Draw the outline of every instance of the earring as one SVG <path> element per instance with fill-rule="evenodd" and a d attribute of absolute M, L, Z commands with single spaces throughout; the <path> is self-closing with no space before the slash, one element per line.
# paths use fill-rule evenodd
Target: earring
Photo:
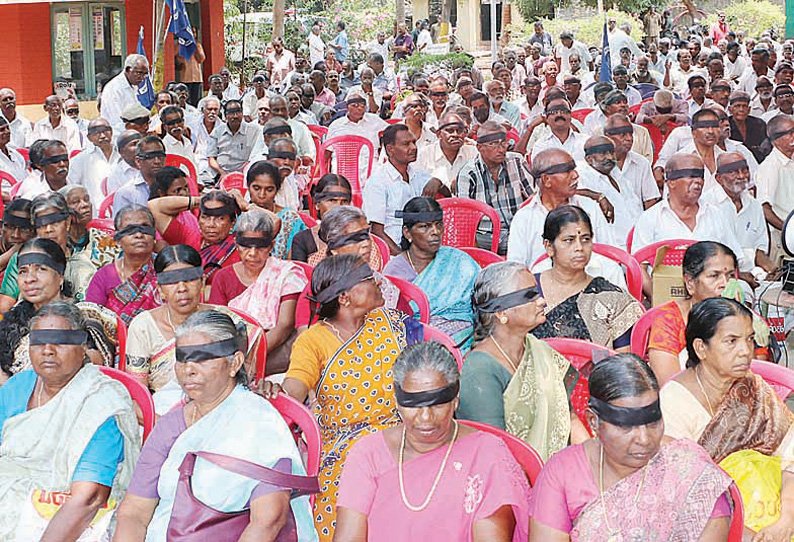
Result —
<path fill-rule="evenodd" d="M 506 324 L 508 320 L 508 318 L 504 316 L 499 317 L 500 324 Z"/>

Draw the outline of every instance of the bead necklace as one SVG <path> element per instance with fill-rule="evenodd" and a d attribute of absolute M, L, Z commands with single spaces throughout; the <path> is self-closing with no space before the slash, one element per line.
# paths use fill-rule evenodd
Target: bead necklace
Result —
<path fill-rule="evenodd" d="M 454 427 L 454 433 L 434 482 L 427 497 L 421 505 L 417 507 L 409 503 L 405 491 L 403 469 L 403 462 L 406 437 L 406 430 L 404 425 L 403 429 L 399 454 L 398 471 L 399 482 L 402 500 L 405 506 L 410 510 L 415 512 L 419 512 L 425 509 L 429 504 L 436 490 L 450 455 L 453 446 L 457 438 L 459 426 L 457 421 L 453 419 Z"/>
<path fill-rule="evenodd" d="M 513 372 L 517 372 L 517 364 L 510 357 L 500 345 L 492 334 L 489 334 L 489 336 L 499 351 L 502 355 L 508 362 L 512 368 Z"/>
<path fill-rule="evenodd" d="M 599 443 L 600 449 L 599 481 L 600 486 L 599 487 L 602 505 L 605 526 L 610 535 L 606 542 L 618 541 L 617 540 L 618 531 L 614 531 L 609 524 L 606 507 L 606 502 L 604 499 L 604 481 L 603 477 L 604 457 L 604 452 L 603 445 Z M 644 467 L 642 478 L 636 492 L 633 504 L 636 506 L 639 498 L 640 492 L 644 484 L 646 474 L 648 469 Z"/>

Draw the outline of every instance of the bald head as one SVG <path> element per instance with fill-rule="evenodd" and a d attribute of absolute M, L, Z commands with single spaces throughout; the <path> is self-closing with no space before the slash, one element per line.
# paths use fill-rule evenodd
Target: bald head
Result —
<path fill-rule="evenodd" d="M 698 155 L 686 153 L 675 153 L 665 165 L 665 172 L 668 176 L 670 172 L 685 169 L 702 169 L 704 165 L 703 161 Z"/>
<path fill-rule="evenodd" d="M 561 149 L 554 148 L 541 151 L 533 158 L 532 169 L 532 174 L 539 189 L 542 198 L 548 198 L 551 203 L 567 202 L 576 192 L 578 175 L 575 162 L 569 153 Z"/>

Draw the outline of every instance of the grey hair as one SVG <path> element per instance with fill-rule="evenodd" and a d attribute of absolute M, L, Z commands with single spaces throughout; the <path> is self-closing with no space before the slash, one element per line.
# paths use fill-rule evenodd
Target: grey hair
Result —
<path fill-rule="evenodd" d="M 350 223 L 357 220 L 366 220 L 366 216 L 362 210 L 356 207 L 346 205 L 342 205 L 331 209 L 323 215 L 318 235 L 323 242 L 327 243 L 332 239 L 342 236 L 344 228 Z"/>
<path fill-rule="evenodd" d="M 204 310 L 193 313 L 180 325 L 175 329 L 175 338 L 177 342 L 184 337 L 199 334 L 206 336 L 211 343 L 235 338 L 238 351 L 246 353 L 248 344 L 245 324 L 240 323 L 239 327 L 229 315 L 217 310 Z M 235 376 L 236 382 L 247 387 L 249 379 L 243 364 Z M 233 362 L 233 357 L 229 356 L 226 361 Z"/>
<path fill-rule="evenodd" d="M 238 219 L 237 224 L 237 232 L 249 232 L 260 233 L 272 240 L 275 236 L 275 223 L 269 213 L 257 208 L 254 208 L 241 214 Z"/>
<path fill-rule="evenodd" d="M 58 192 L 48 192 L 35 197 L 32 201 L 30 211 L 32 217 L 34 217 L 41 211 L 45 209 L 52 208 L 58 209 L 60 211 L 70 212 L 64 195 Z"/>
<path fill-rule="evenodd" d="M 41 307 L 31 319 L 30 324 L 31 329 L 40 319 L 51 316 L 61 317 L 68 322 L 71 330 L 78 330 L 87 331 L 87 320 L 83 313 L 74 303 L 66 301 L 53 301 Z"/>
<path fill-rule="evenodd" d="M 85 186 L 74 184 L 68 184 L 58 190 L 58 193 L 64 196 L 67 200 L 69 196 L 74 190 L 80 189 L 89 192 Z"/>
<path fill-rule="evenodd" d="M 495 325 L 495 314 L 487 313 L 476 310 L 477 306 L 497 297 L 511 293 L 516 290 L 519 272 L 527 271 L 527 267 L 521 263 L 513 261 L 505 261 L 489 265 L 480 271 L 473 286 L 472 300 L 475 310 L 475 341 L 482 341 L 491 334 Z"/>
<path fill-rule="evenodd" d="M 131 54 L 126 57 L 124 64 L 124 68 L 134 69 L 137 63 L 141 62 L 145 65 L 147 69 L 150 67 L 148 59 L 144 55 L 136 54 Z"/>
<path fill-rule="evenodd" d="M 776 115 L 769 120 L 767 124 L 767 133 L 776 133 L 784 129 L 780 126 L 786 123 L 794 122 L 794 116 L 781 113 Z"/>
<path fill-rule="evenodd" d="M 214 96 L 206 96 L 199 101 L 198 105 L 198 109 L 203 112 L 205 107 L 208 102 L 213 101 L 217 103 L 220 109 L 221 102 Z"/>
<path fill-rule="evenodd" d="M 153 215 L 147 206 L 133 203 L 122 208 L 115 214 L 114 221 L 114 229 L 117 231 L 121 229 L 121 223 L 126 216 L 133 213 L 144 213 L 147 218 L 148 226 L 155 226 L 155 221 Z"/>
<path fill-rule="evenodd" d="M 454 357 L 446 347 L 434 341 L 416 343 L 405 348 L 395 360 L 393 368 L 393 379 L 395 384 L 401 387 L 407 375 L 419 371 L 433 371 L 442 375 L 447 385 L 458 382 L 460 378 L 460 373 Z"/>

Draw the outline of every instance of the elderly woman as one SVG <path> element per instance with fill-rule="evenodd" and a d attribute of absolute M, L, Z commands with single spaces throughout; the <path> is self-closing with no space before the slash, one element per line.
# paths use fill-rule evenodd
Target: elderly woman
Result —
<path fill-rule="evenodd" d="M 41 308 L 31 322 L 30 349 L 32 369 L 18 373 L 0 389 L 0 421 L 3 453 L 0 465 L 0 540 L 76 541 L 86 530 L 98 541 L 109 523 L 113 513 L 100 513 L 103 506 L 113 508 L 125 492 L 140 450 L 140 437 L 134 406 L 123 385 L 100 373 L 98 368 L 87 362 L 86 346 L 88 337 L 85 320 L 80 310 L 70 303 L 54 302 Z M 34 510 L 33 502 L 46 503 Z"/>
<path fill-rule="evenodd" d="M 459 375 L 455 360 L 448 350 L 438 343 L 429 342 L 410 346 L 401 353 L 394 365 L 394 389 L 402 423 L 361 439 L 351 450 L 340 481 L 336 541 L 432 539 L 478 542 L 527 541 L 529 487 L 524 474 L 503 442 L 496 436 L 475 430 L 457 422 L 453 416 L 458 403 Z"/>
<path fill-rule="evenodd" d="M 214 308 L 201 302 L 203 283 L 202 259 L 197 249 L 184 245 L 171 245 L 159 253 L 154 262 L 154 267 L 157 277 L 157 290 L 164 305 L 140 313 L 132 321 L 129 327 L 126 355 L 126 371 L 155 393 L 155 402 L 158 413 L 166 413 L 181 397 L 174 374 L 175 356 L 175 329 L 194 312 Z M 258 327 L 254 326 L 249 343 L 253 346 L 258 338 Z M 217 308 L 226 312 L 226 308 Z"/>
<path fill-rule="evenodd" d="M 86 300 L 108 308 L 122 318 L 127 326 L 141 312 L 157 307 L 161 304 L 157 293 L 153 257 L 155 238 L 154 218 L 148 208 L 137 204 L 132 204 L 118 211 L 114 218 L 115 234 L 114 238 L 123 252 L 119 258 L 98 270 L 90 282 L 86 295 Z"/>
<path fill-rule="evenodd" d="M 254 317 L 266 332 L 268 356 L 267 369 L 269 374 L 282 373 L 287 369 L 292 344 L 297 336 L 295 328 L 295 313 L 298 297 L 308 283 L 302 267 L 271 255 L 274 239 L 278 233 L 277 220 L 274 214 L 255 207 L 239 216 L 235 238 L 240 261 L 219 271 L 213 283 L 209 300 L 211 304 L 228 306 L 234 309 L 239 309 Z"/>
<path fill-rule="evenodd" d="M 168 196 L 179 196 L 188 197 L 190 193 L 185 173 L 179 168 L 171 166 L 165 166 L 155 175 L 155 180 L 150 188 L 150 200 Z M 192 211 L 185 210 L 175 217 L 187 229 L 196 231 L 200 231 L 198 220 Z"/>
<path fill-rule="evenodd" d="M 276 165 L 267 161 L 260 161 L 253 164 L 248 170 L 246 177 L 249 198 L 253 204 L 276 214 L 281 220 L 281 226 L 279 234 L 275 240 L 272 255 L 282 259 L 286 259 L 291 249 L 293 241 L 296 235 L 306 228 L 298 213 L 292 209 L 281 207 L 275 203 L 275 198 L 281 187 L 283 180 Z"/>
<path fill-rule="evenodd" d="M 472 296 L 475 312 L 475 347 L 467 354 L 461 377 L 460 403 L 457 412 L 458 418 L 483 422 L 507 430 L 529 443 L 545 460 L 568 444 L 569 438 L 576 443 L 588 439 L 587 432 L 576 414 L 570 410 L 567 388 L 572 390 L 579 375 L 568 360 L 532 335 L 531 331 L 545 321 L 545 302 L 538 292 L 535 278 L 522 263 L 508 261 L 491 265 L 482 270 L 476 279 Z"/>
<path fill-rule="evenodd" d="M 316 212 L 317 217 L 321 221 L 327 212 L 339 206 L 350 205 L 351 201 L 351 187 L 345 176 L 329 173 L 322 177 L 311 189 L 311 196 Z M 290 254 L 290 259 L 315 265 L 326 256 L 326 245 L 318 236 L 320 226 L 319 224 L 309 229 L 302 231 L 296 235 L 293 241 Z"/>
<path fill-rule="evenodd" d="M 428 296 L 431 313 L 431 324 L 451 336 L 456 343 L 462 343 L 470 337 L 474 318 L 471 303 L 471 295 L 475 279 L 480 270 L 479 265 L 462 250 L 440 244 L 444 229 L 442 209 L 436 200 L 425 197 L 415 197 L 408 201 L 402 211 L 403 225 L 402 252 L 387 263 L 383 274 L 407 280 L 419 286 Z"/>
<path fill-rule="evenodd" d="M 192 528 L 171 512 L 189 504 L 182 500 L 179 466 L 196 461 L 196 453 L 207 452 L 264 466 L 284 474 L 305 475 L 302 459 L 289 429 L 281 416 L 267 401 L 247 388 L 248 377 L 244 368 L 247 341 L 245 331 L 239 328 L 229 316 L 215 310 L 195 312 L 178 326 L 176 332 L 176 378 L 187 399 L 160 419 L 143 449 L 127 493 L 119 509 L 115 541 L 164 542 L 173 535 L 172 529 Z M 241 541 L 274 540 L 290 518 L 294 515 L 298 541 L 316 541 L 308 498 L 304 496 L 290 500 L 290 487 L 251 478 L 220 467 L 202 456 L 192 472 L 189 492 L 206 506 L 221 512 L 250 511 L 250 520 L 242 532 L 229 533 Z M 194 538 L 183 535 L 182 540 L 204 540 L 202 530 L 191 531 Z"/>
<path fill-rule="evenodd" d="M 320 479 L 321 493 L 315 505 L 315 523 L 321 540 L 332 540 L 335 520 L 337 485 L 350 446 L 362 435 L 399 423 L 393 392 L 392 366 L 398 355 L 407 344 L 421 340 L 421 328 L 416 321 L 399 312 L 382 308 L 383 298 L 372 269 L 356 254 L 342 254 L 328 257 L 317 265 L 313 273 L 311 284 L 312 297 L 319 306 L 319 321 L 298 337 L 293 346 L 289 368 L 283 383 L 284 391 L 303 403 L 311 392 L 316 396 L 315 412 L 320 426 L 323 446 Z"/>
<path fill-rule="evenodd" d="M 753 450 L 762 461 L 753 462 L 753 470 L 769 470 L 772 479 L 782 480 L 780 496 L 780 519 L 760 530 L 753 540 L 790 541 L 794 535 L 794 428 L 794 416 L 780 399 L 773 388 L 750 370 L 754 344 L 753 314 L 737 301 L 713 296 L 694 305 L 689 312 L 686 328 L 687 369 L 672 379 L 661 392 L 666 435 L 675 438 L 686 438 L 697 442 L 703 446 L 715 462 L 721 462 L 736 451 Z M 753 491 L 743 497 L 746 510 L 761 510 L 776 503 L 759 502 Z M 763 461 L 764 456 L 777 456 L 779 462 Z"/>
<path fill-rule="evenodd" d="M 681 540 L 705 542 L 726 541 L 730 523 L 731 507 L 728 491 L 733 480 L 712 462 L 703 449 L 688 440 L 675 440 L 662 445 L 665 426 L 659 404 L 659 388 L 653 373 L 644 361 L 632 354 L 621 354 L 600 360 L 592 372 L 589 381 L 590 398 L 587 421 L 596 437 L 581 444 L 573 445 L 556 454 L 547 462 L 533 488 L 530 503 L 530 542 L 542 542 L 627 540 L 639 537 L 644 540 L 665 541 Z"/>
<path fill-rule="evenodd" d="M 114 260 L 119 251 L 114 239 L 102 230 L 88 227 L 93 215 L 93 209 L 89 193 L 85 187 L 77 185 L 67 185 L 58 191 L 66 199 L 67 205 L 71 212 L 72 218 L 68 235 L 70 245 L 75 253 L 85 254 L 94 266 L 98 269 Z"/>
<path fill-rule="evenodd" d="M 74 251 L 69 240 L 69 233 L 71 229 L 72 214 L 63 195 L 55 192 L 49 192 L 35 198 L 31 204 L 31 215 L 37 237 L 49 239 L 57 243 L 67 257 L 67 261 L 64 273 L 65 279 L 71 286 L 72 295 L 76 301 L 82 301 L 91 279 L 97 270 L 85 252 Z M 0 290 L 0 304 L 10 298 L 14 303 L 18 299 L 20 291 L 17 281 L 18 266 L 16 254 L 9 262 Z"/>
<path fill-rule="evenodd" d="M 210 190 L 199 199 L 191 196 L 167 196 L 148 201 L 148 206 L 155 220 L 155 227 L 166 242 L 172 245 L 181 244 L 199 248 L 205 277 L 210 284 L 214 278 L 214 274 L 220 269 L 240 261 L 232 233 L 240 208 L 235 197 L 219 190 Z M 192 211 L 195 207 L 200 209 L 198 232 L 176 218 L 185 211 Z"/>
<path fill-rule="evenodd" d="M 620 351 L 628 351 L 630 347 L 630 337 L 633 326 L 643 313 L 643 309 L 635 299 L 621 289 L 602 278 L 589 276 L 585 269 L 592 255 L 593 243 L 592 225 L 588 214 L 577 206 L 564 205 L 553 210 L 546 217 L 543 232 L 544 246 L 552 262 L 552 268 L 535 276 L 539 291 L 546 301 L 546 321 L 534 329 L 533 335 L 538 338 L 562 337 L 586 340 Z"/>

